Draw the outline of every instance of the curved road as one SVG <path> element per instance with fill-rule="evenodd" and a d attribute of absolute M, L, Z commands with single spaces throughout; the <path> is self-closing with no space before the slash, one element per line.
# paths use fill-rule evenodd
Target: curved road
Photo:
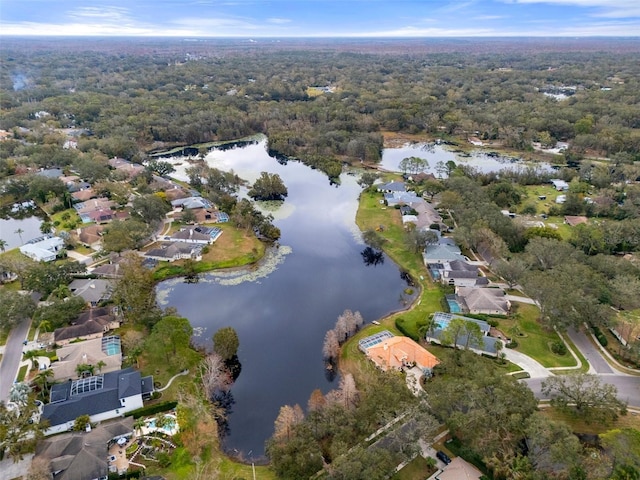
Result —
<path fill-rule="evenodd" d="M 616 373 L 606 360 L 603 358 L 602 354 L 583 331 L 572 328 L 568 328 L 566 332 L 568 336 L 571 340 L 584 356 L 591 366 L 589 373 L 606 374 L 612 374 Z"/>
<path fill-rule="evenodd" d="M 7 402 L 10 389 L 16 377 L 22 356 L 23 348 L 23 342 L 27 337 L 29 329 L 31 324 L 31 320 L 26 320 L 21 323 L 10 332 L 4 349 L 2 359 L 0 362 L 0 402 Z"/>
<path fill-rule="evenodd" d="M 618 374 L 611 374 L 609 375 L 598 375 L 601 381 L 605 383 L 614 385 L 618 391 L 618 398 L 626 403 L 630 406 L 636 407 L 640 407 L 640 377 Z M 541 392 L 541 384 L 544 378 L 532 378 L 523 380 L 533 392 L 537 399 L 545 399 Z"/>

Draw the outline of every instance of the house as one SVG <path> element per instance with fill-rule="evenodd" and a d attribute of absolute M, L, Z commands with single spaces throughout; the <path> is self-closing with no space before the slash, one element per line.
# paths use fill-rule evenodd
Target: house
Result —
<path fill-rule="evenodd" d="M 455 245 L 447 243 L 440 242 L 436 244 L 427 244 L 423 253 L 423 260 L 426 265 L 437 263 L 442 263 L 454 261 L 466 261 L 466 258 L 461 253 L 460 248 Z"/>
<path fill-rule="evenodd" d="M 554 188 L 558 191 L 568 191 L 569 189 L 569 185 L 566 181 L 559 179 L 551 179 L 550 181 L 554 186 Z"/>
<path fill-rule="evenodd" d="M 406 186 L 404 182 L 397 181 L 394 181 L 378 185 L 377 188 L 378 192 L 388 193 L 392 193 L 396 192 L 399 193 L 406 192 Z"/>
<path fill-rule="evenodd" d="M 419 172 L 418 174 L 412 175 L 408 177 L 408 180 L 417 183 L 419 183 L 431 180 L 433 181 L 437 181 L 438 180 L 436 176 L 435 175 L 431 173 Z"/>
<path fill-rule="evenodd" d="M 504 290 L 497 288 L 487 288 L 465 287 L 456 287 L 456 293 L 464 302 L 467 312 L 474 314 L 485 314 L 508 315 L 510 308 L 510 303 L 507 299 Z"/>
<path fill-rule="evenodd" d="M 114 421 L 101 424 L 87 432 L 72 432 L 59 435 L 38 442 L 34 459 L 43 459 L 49 464 L 52 477 L 58 480 L 96 479 L 106 479 L 112 468 L 110 470 L 108 450 L 110 446 L 122 438 L 130 438 L 133 433 L 134 417 L 127 417 Z"/>
<path fill-rule="evenodd" d="M 109 280 L 99 279 L 75 279 L 69 284 L 69 288 L 74 295 L 82 297 L 90 307 L 96 307 L 101 302 L 107 300 L 111 297 L 113 286 Z"/>
<path fill-rule="evenodd" d="M 100 225 L 92 225 L 76 229 L 76 234 L 80 242 L 88 246 L 97 245 L 101 243 L 102 237 L 105 227 Z"/>
<path fill-rule="evenodd" d="M 49 421 L 49 426 L 44 435 L 50 435 L 71 430 L 75 419 L 82 415 L 89 415 L 91 423 L 99 422 L 122 416 L 128 412 L 142 407 L 144 399 L 150 398 L 154 390 L 152 376 L 142 377 L 139 371 L 130 367 L 125 369 L 92 376 L 76 380 L 54 384 L 51 389 L 50 402 L 44 406 L 42 418 Z"/>
<path fill-rule="evenodd" d="M 580 224 L 584 224 L 588 223 L 588 218 L 585 216 L 576 216 L 566 215 L 564 218 L 565 223 L 570 226 L 574 227 Z"/>
<path fill-rule="evenodd" d="M 100 209 L 98 210 L 90 211 L 85 213 L 81 213 L 80 217 L 83 223 L 92 223 L 90 222 L 99 223 L 105 223 L 110 221 L 114 219 L 115 215 L 114 211 L 110 209 Z"/>
<path fill-rule="evenodd" d="M 431 370 L 440 362 L 436 357 L 410 338 L 402 336 L 391 336 L 371 345 L 366 348 L 365 353 L 370 360 L 382 370 L 395 369 L 401 369 L 404 367 L 416 366 L 422 370 L 426 369 Z"/>
<path fill-rule="evenodd" d="M 455 457 L 449 464 L 444 467 L 442 471 L 435 476 L 436 480 L 479 480 L 484 478 L 482 472 L 477 469 L 477 468 L 460 457 Z"/>
<path fill-rule="evenodd" d="M 56 259 L 57 255 L 64 247 L 64 240 L 56 236 L 46 235 L 31 240 L 25 244 L 19 247 L 21 253 L 36 261 L 50 262 Z"/>
<path fill-rule="evenodd" d="M 566 195 L 558 195 L 555 200 L 555 203 L 558 204 L 564 204 L 566 201 Z"/>
<path fill-rule="evenodd" d="M 201 259 L 203 243 L 189 243 L 181 241 L 176 241 L 174 242 L 164 242 L 160 243 L 160 247 L 152 249 L 145 253 L 145 258 L 160 261 L 166 261 L 171 262 L 182 259 L 190 259 L 198 261 Z"/>
<path fill-rule="evenodd" d="M 415 204 L 425 203 L 424 199 L 416 195 L 415 192 L 406 192 L 388 192 L 384 194 L 384 200 L 388 206 L 394 206 L 403 204 L 412 206 Z"/>
<path fill-rule="evenodd" d="M 126 173 L 129 178 L 131 178 L 143 172 L 145 167 L 139 164 L 133 163 L 121 158 L 111 158 L 108 162 L 111 167 L 119 171 Z"/>
<path fill-rule="evenodd" d="M 191 197 L 181 198 L 171 201 L 171 204 L 174 209 L 179 209 L 183 210 L 188 209 L 190 210 L 203 208 L 205 209 L 212 208 L 212 204 L 206 199 L 202 197 L 195 197 Z"/>
<path fill-rule="evenodd" d="M 95 211 L 105 210 L 109 210 L 115 206 L 115 202 L 103 197 L 75 204 L 74 203 L 74 208 L 79 215 Z"/>
<path fill-rule="evenodd" d="M 192 226 L 194 227 L 188 227 L 182 228 L 178 231 L 170 235 L 164 236 L 164 241 L 168 241 L 203 244 L 204 245 L 213 243 L 222 234 L 222 230 L 220 228 L 216 227 Z"/>
<path fill-rule="evenodd" d="M 113 314 L 110 308 L 105 307 L 93 308 L 82 313 L 72 322 L 70 326 L 58 328 L 54 332 L 54 341 L 59 345 L 65 345 L 75 340 L 84 340 L 103 337 L 105 333 L 120 326 L 120 322 Z"/>
<path fill-rule="evenodd" d="M 71 195 L 73 199 L 80 202 L 84 202 L 91 199 L 98 197 L 96 193 L 92 188 L 88 188 L 90 189 L 79 190 L 72 193 Z"/>
<path fill-rule="evenodd" d="M 99 369 L 100 373 L 105 373 L 121 369 L 122 361 L 122 356 L 120 340 L 120 336 L 105 336 L 107 337 L 97 338 L 76 343 L 69 344 L 57 349 L 56 354 L 58 361 L 52 363 L 51 368 L 54 373 L 54 380 L 59 381 L 77 378 L 76 367 L 81 364 L 91 365 L 97 367 L 98 363 L 103 362 L 104 366 Z"/>
<path fill-rule="evenodd" d="M 498 338 L 489 336 L 491 327 L 487 322 L 480 320 L 455 314 L 456 313 L 435 312 L 432 316 L 432 328 L 426 333 L 425 338 L 427 342 L 434 341 L 441 343 L 443 334 L 450 322 L 454 319 L 460 319 L 477 324 L 483 336 L 482 341 L 478 341 L 471 339 L 467 343 L 467 335 L 461 333 L 456 340 L 456 346 L 464 348 L 466 346 L 470 349 L 479 353 L 486 353 L 494 356 L 498 354 L 498 347 L 497 343 L 502 341 Z"/>

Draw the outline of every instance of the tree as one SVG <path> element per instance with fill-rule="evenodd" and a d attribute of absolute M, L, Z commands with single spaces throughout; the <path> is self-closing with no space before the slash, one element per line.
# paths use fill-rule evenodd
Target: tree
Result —
<path fill-rule="evenodd" d="M 340 348 L 338 338 L 335 330 L 331 329 L 326 332 L 324 340 L 322 353 L 325 360 L 330 362 L 334 362 L 338 359 Z"/>
<path fill-rule="evenodd" d="M 461 337 L 465 334 L 466 330 L 466 322 L 464 319 L 455 317 L 451 320 L 443 331 L 441 336 L 443 345 L 450 345 L 454 347 L 454 350 L 459 345 L 459 341 Z"/>
<path fill-rule="evenodd" d="M 288 196 L 288 191 L 281 178 L 278 174 L 270 174 L 267 172 L 261 172 L 260 176 L 254 183 L 252 187 L 247 194 L 250 197 L 256 200 L 283 200 Z"/>
<path fill-rule="evenodd" d="M 119 310 L 126 320 L 135 323 L 140 323 L 157 318 L 159 312 L 156 304 L 155 289 L 155 282 L 152 272 L 143 266 L 142 262 L 142 258 L 135 254 L 127 254 L 120 264 L 120 270 L 121 276 L 116 280 L 112 298 L 113 302 L 119 307 Z"/>
<path fill-rule="evenodd" d="M 613 421 L 620 415 L 626 415 L 626 404 L 617 398 L 617 388 L 613 385 L 604 383 L 595 375 L 581 373 L 549 377 L 542 382 L 542 393 L 551 398 L 551 404 L 559 409 L 571 412 L 589 422 Z"/>
<path fill-rule="evenodd" d="M 273 438 L 277 441 L 283 441 L 285 442 L 289 440 L 293 434 L 293 428 L 304 420 L 304 414 L 300 406 L 296 404 L 293 406 L 286 405 L 281 407 L 278 415 L 274 423 L 274 433 Z"/>
<path fill-rule="evenodd" d="M 122 252 L 128 250 L 132 250 L 141 247 L 146 240 L 150 237 L 152 230 L 149 225 L 145 224 L 143 221 L 132 218 L 125 221 L 114 221 L 110 223 L 103 233 L 103 249 L 107 252 Z"/>
<path fill-rule="evenodd" d="M 431 202 L 434 198 L 440 192 L 444 191 L 444 185 L 440 181 L 434 180 L 427 180 L 422 184 L 422 188 L 423 192 L 429 195 Z"/>
<path fill-rule="evenodd" d="M 16 462 L 22 459 L 25 453 L 34 452 L 38 441 L 43 438 L 43 432 L 46 427 L 46 422 L 39 422 L 39 416 L 38 407 L 31 395 L 25 402 L 17 404 L 17 407 L 10 408 L 2 402 L 0 402 L 0 451 L 5 452 Z"/>
<path fill-rule="evenodd" d="M 86 376 L 93 376 L 96 367 L 90 364 L 81 363 L 77 365 L 75 370 L 78 377 L 78 378 L 82 378 Z"/>
<path fill-rule="evenodd" d="M 229 360 L 238 354 L 237 353 L 239 346 L 239 339 L 237 333 L 234 328 L 229 326 L 218 329 L 213 336 L 213 346 L 214 352 L 220 356 L 225 361 Z"/>
<path fill-rule="evenodd" d="M 190 324 L 188 319 L 182 317 L 172 316 L 165 316 L 158 321 L 153 327 L 149 337 L 149 341 L 158 343 L 164 346 L 167 361 L 171 363 L 176 356 L 179 350 L 183 350 L 189 346 L 193 333 L 193 329 Z"/>
<path fill-rule="evenodd" d="M 86 308 L 86 304 L 83 298 L 76 295 L 65 299 L 52 298 L 45 304 L 38 307 L 35 312 L 33 317 L 35 322 L 39 325 L 41 329 L 55 329 L 66 325 L 72 322 Z"/>
<path fill-rule="evenodd" d="M 8 245 L 6 241 L 2 239 L 0 239 L 0 250 L 3 252 L 7 251 L 6 250 L 7 245 Z"/>
<path fill-rule="evenodd" d="M 437 242 L 437 234 L 432 231 L 414 228 L 410 228 L 405 233 L 404 239 L 406 247 L 413 253 L 419 253 L 423 251 L 427 244 L 434 243 L 434 238 Z"/>
<path fill-rule="evenodd" d="M 159 161 L 154 159 L 147 163 L 146 168 L 152 172 L 160 176 L 167 176 L 176 171 L 172 164 L 166 161 Z"/>
<path fill-rule="evenodd" d="M 206 356 L 201 372 L 201 381 L 208 400 L 212 400 L 221 392 L 226 392 L 233 382 L 229 371 L 225 364 L 224 360 L 217 352 Z"/>
<path fill-rule="evenodd" d="M 85 415 L 81 415 L 76 418 L 74 422 L 73 429 L 75 431 L 85 431 L 90 423 L 90 416 L 86 414 Z"/>
<path fill-rule="evenodd" d="M 36 305 L 30 295 L 13 290 L 9 290 L 5 288 L 0 288 L 0 305 L 3 305 L 0 309 L 0 329 L 7 331 L 26 319 L 31 318 L 36 309 Z"/>
<path fill-rule="evenodd" d="M 68 285 L 72 280 L 75 274 L 80 274 L 86 272 L 86 265 L 75 261 L 59 263 L 49 263 L 41 262 L 31 264 L 27 269 L 24 275 L 24 287 L 41 293 L 44 297 L 48 297 L 54 290 L 62 285 Z"/>
<path fill-rule="evenodd" d="M 407 157 L 401 160 L 399 164 L 400 169 L 404 174 L 409 173 L 414 175 L 419 173 L 427 169 L 429 165 L 427 160 L 419 157 L 411 156 L 413 157 Z"/>
<path fill-rule="evenodd" d="M 359 185 L 364 188 L 368 188 L 372 186 L 379 177 L 378 173 L 372 172 L 363 172 L 358 181 Z"/>
<path fill-rule="evenodd" d="M 149 194 L 136 197 L 132 203 L 132 213 L 133 215 L 152 227 L 158 224 L 165 218 L 165 214 L 170 211 L 171 208 L 167 202 L 155 194 Z"/>
<path fill-rule="evenodd" d="M 13 232 L 19 235 L 20 240 L 21 244 L 24 243 L 22 237 L 22 233 L 24 233 L 24 230 L 20 228 L 17 229 Z"/>
<path fill-rule="evenodd" d="M 617 479 L 629 478 L 638 479 L 637 473 L 640 472 L 640 431 L 632 428 L 622 428 L 618 429 L 614 429 L 600 435 L 600 442 L 605 452 L 611 463 L 612 478 Z M 623 472 L 635 472 L 636 476 L 625 477 Z"/>
<path fill-rule="evenodd" d="M 503 260 L 498 260 L 494 267 L 496 273 L 503 278 L 509 287 L 510 288 L 514 288 L 520 281 L 525 273 L 528 271 L 529 267 L 526 263 L 517 256 L 509 261 Z"/>
<path fill-rule="evenodd" d="M 483 335 L 479 325 L 475 322 L 471 321 L 465 321 L 463 330 L 463 334 L 465 337 L 465 342 L 464 347 L 466 351 L 470 345 L 477 348 L 483 349 L 484 346 Z"/>
<path fill-rule="evenodd" d="M 29 480 L 51 480 L 50 461 L 42 456 L 38 456 L 33 458 L 29 467 L 28 476 Z"/>

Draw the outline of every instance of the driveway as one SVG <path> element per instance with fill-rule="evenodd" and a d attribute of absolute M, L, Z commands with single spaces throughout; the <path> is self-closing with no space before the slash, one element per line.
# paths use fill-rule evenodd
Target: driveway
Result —
<path fill-rule="evenodd" d="M 501 351 L 504 352 L 507 360 L 519 366 L 529 374 L 531 378 L 544 378 L 553 375 L 548 369 L 532 358 L 522 353 L 512 349 L 505 348 Z"/>
<path fill-rule="evenodd" d="M 23 342 L 27 337 L 29 329 L 31 324 L 31 320 L 25 320 L 12 330 L 9 334 L 0 365 L 0 402 L 7 402 L 9 391 L 16 378 L 23 351 Z"/>
<path fill-rule="evenodd" d="M 616 373 L 614 370 L 604 358 L 598 348 L 595 346 L 584 332 L 572 328 L 570 328 L 565 332 L 578 349 L 586 358 L 590 365 L 589 373 L 606 374 L 612 374 Z"/>

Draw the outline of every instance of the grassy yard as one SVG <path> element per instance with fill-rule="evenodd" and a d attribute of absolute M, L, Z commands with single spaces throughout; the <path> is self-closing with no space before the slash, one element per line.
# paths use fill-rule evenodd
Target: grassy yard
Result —
<path fill-rule="evenodd" d="M 537 306 L 514 302 L 513 304 L 517 309 L 517 313 L 508 319 L 500 319 L 498 328 L 504 333 L 518 342 L 517 350 L 535 359 L 546 367 L 571 367 L 576 365 L 575 359 L 568 353 L 561 356 L 552 352 L 551 345 L 555 342 L 560 341 L 560 338 L 554 330 L 548 330 L 543 328 L 537 320 L 539 313 Z"/>
<path fill-rule="evenodd" d="M 388 328 L 397 320 L 401 321 L 404 331 L 417 338 L 420 323 L 425 321 L 429 314 L 443 309 L 441 303 L 444 294 L 440 286 L 432 282 L 420 254 L 407 251 L 404 240 L 405 232 L 403 227 L 399 210 L 391 209 L 379 203 L 382 197 L 381 193 L 364 190 L 361 195 L 359 208 L 356 218 L 356 223 L 362 231 L 371 230 L 378 230 L 379 235 L 388 241 L 384 247 L 385 253 L 410 274 L 420 291 L 419 297 L 410 310 L 399 312 L 385 319 L 382 323 Z"/>
<path fill-rule="evenodd" d="M 253 234 L 236 228 L 228 224 L 217 224 L 223 231 L 222 235 L 218 238 L 214 244 L 208 246 L 208 252 L 203 255 L 202 260 L 195 265 L 197 274 L 217 269 L 235 267 L 251 264 L 263 257 L 267 245 L 256 238 Z M 154 278 L 158 281 L 171 277 L 184 275 L 184 261 L 179 261 L 168 264 L 163 264 L 154 271 Z"/>
<path fill-rule="evenodd" d="M 640 431 L 640 416 L 632 414 L 621 416 L 615 421 L 607 423 L 597 422 L 588 423 L 581 419 L 577 418 L 570 413 L 564 412 L 552 407 L 547 407 L 539 409 L 545 416 L 553 420 L 565 423 L 570 427 L 573 432 L 584 434 L 602 434 L 612 429 L 621 428 L 632 428 Z"/>
<path fill-rule="evenodd" d="M 78 226 L 83 225 L 82 221 L 76 210 L 72 208 L 50 215 L 51 222 L 52 222 L 57 232 L 64 230 L 68 231 L 78 227 Z M 90 224 L 84 224 L 85 227 Z"/>
<path fill-rule="evenodd" d="M 423 457 L 419 455 L 410 462 L 397 473 L 391 477 L 391 480 L 423 480 L 427 478 L 437 471 L 437 469 L 429 466 L 429 462 Z"/>

